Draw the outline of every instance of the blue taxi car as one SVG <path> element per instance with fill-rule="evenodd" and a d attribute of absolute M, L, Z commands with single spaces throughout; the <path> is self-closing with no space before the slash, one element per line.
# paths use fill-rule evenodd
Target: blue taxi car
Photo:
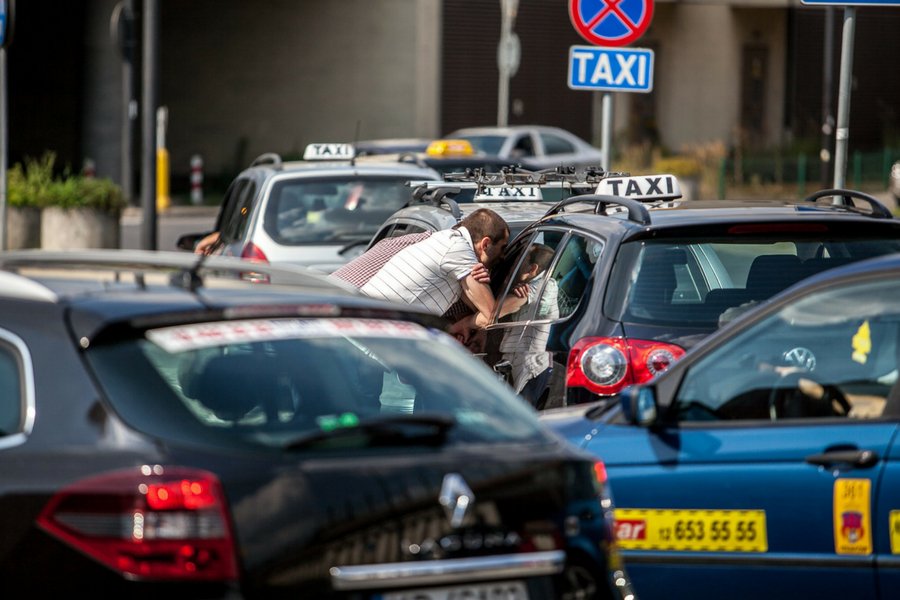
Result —
<path fill-rule="evenodd" d="M 616 403 L 546 411 L 541 418 L 576 445 L 604 458 L 614 495 L 616 536 L 637 592 L 643 600 L 694 598 L 758 599 L 837 598 L 889 599 L 900 595 L 900 254 L 889 254 L 820 273 L 778 294 L 697 344 L 663 374 L 621 392 Z"/>

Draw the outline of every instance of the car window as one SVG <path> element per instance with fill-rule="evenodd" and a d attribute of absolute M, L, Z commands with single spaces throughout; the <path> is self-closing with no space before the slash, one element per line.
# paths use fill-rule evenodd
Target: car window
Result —
<path fill-rule="evenodd" d="M 793 302 L 719 346 L 687 370 L 676 398 L 674 410 L 679 420 L 692 421 L 755 419 L 772 420 L 814 418 L 869 419 L 883 417 L 900 418 L 900 387 L 898 383 L 898 359 L 900 348 L 900 281 L 873 281 L 867 283 L 842 286 L 811 294 Z"/>
<path fill-rule="evenodd" d="M 522 245 L 516 253 L 508 259 L 515 268 L 511 270 L 503 286 L 504 291 L 498 302 L 498 323 L 514 323 L 539 320 L 550 321 L 560 317 L 558 299 L 558 283 L 551 275 L 552 262 L 565 237 L 565 232 L 549 230 L 539 232 L 533 236 L 528 244 Z"/>
<path fill-rule="evenodd" d="M 22 383 L 22 376 L 18 354 L 14 347 L 3 341 L 0 341 L 0 437 L 21 432 L 23 424 L 23 420 L 25 401 Z"/>
<path fill-rule="evenodd" d="M 410 323 L 348 319 L 273 319 L 199 324 L 149 330 L 143 337 L 93 346 L 89 360 L 115 409 L 137 429 L 185 440 L 198 439 L 217 444 L 242 443 L 278 447 L 302 434 L 398 413 L 444 414 L 456 421 L 446 443 L 520 441 L 541 437 L 537 420 L 495 376 L 449 336 Z"/>
<path fill-rule="evenodd" d="M 515 158 L 526 157 L 531 157 L 535 155 L 534 144 L 530 134 L 521 134 L 516 137 L 510 153 L 511 156 Z"/>
<path fill-rule="evenodd" d="M 491 155 L 495 155 L 499 154 L 506 140 L 506 136 L 494 135 L 470 135 L 461 137 L 469 141 L 475 151 L 481 153 Z"/>
<path fill-rule="evenodd" d="M 277 243 L 285 245 L 295 245 L 323 243 L 341 243 L 370 239 L 384 222 L 399 209 L 411 200 L 411 191 L 406 184 L 407 179 L 399 177 L 359 177 L 361 178 L 301 179 L 283 179 L 274 183 L 265 210 L 264 229 Z"/>
<path fill-rule="evenodd" d="M 659 239 L 624 245 L 622 254 L 632 259 L 617 261 L 612 281 L 625 281 L 624 289 L 614 290 L 611 302 L 621 304 L 622 320 L 629 322 L 691 324 L 714 328 L 729 322 L 753 306 L 807 277 L 821 271 L 873 256 L 900 251 L 900 242 L 875 235 L 868 239 L 850 238 L 842 239 L 825 230 L 820 237 L 808 236 L 799 239 L 771 237 L 749 239 L 736 236 L 728 238 Z"/>
<path fill-rule="evenodd" d="M 562 154 L 570 154 L 575 152 L 575 147 L 567 140 L 555 134 L 549 133 L 541 133 L 540 135 L 544 148 L 545 154 L 549 155 Z"/>
<path fill-rule="evenodd" d="M 566 244 L 553 268 L 551 279 L 556 282 L 557 292 L 557 304 L 560 318 L 566 317 L 574 312 L 586 290 L 588 281 L 592 273 L 594 265 L 599 257 L 602 249 L 602 243 L 573 234 L 566 240 Z"/>
<path fill-rule="evenodd" d="M 249 224 L 253 203 L 257 189 L 256 182 L 247 178 L 238 178 L 229 188 L 223 201 L 223 206 L 220 216 L 219 228 L 223 239 L 227 242 L 243 239 Z"/>

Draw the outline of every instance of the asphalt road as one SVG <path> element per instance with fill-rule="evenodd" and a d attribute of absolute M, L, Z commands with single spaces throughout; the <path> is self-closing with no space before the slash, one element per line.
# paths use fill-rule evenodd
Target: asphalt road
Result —
<path fill-rule="evenodd" d="M 176 240 L 183 234 L 209 231 L 213 229 L 218 211 L 218 207 L 198 206 L 173 206 L 157 214 L 156 248 L 146 248 L 149 249 L 177 251 Z M 120 246 L 124 249 L 145 249 L 143 239 L 143 211 L 138 208 L 126 208 L 120 220 Z"/>

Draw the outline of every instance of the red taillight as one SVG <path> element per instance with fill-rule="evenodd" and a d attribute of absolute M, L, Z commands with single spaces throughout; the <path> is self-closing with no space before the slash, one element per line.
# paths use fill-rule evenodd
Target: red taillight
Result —
<path fill-rule="evenodd" d="M 249 261 L 267 263 L 269 262 L 264 252 L 252 242 L 248 242 L 243 248 L 241 254 L 241 258 Z"/>
<path fill-rule="evenodd" d="M 628 385 L 645 382 L 664 370 L 684 354 L 684 350 L 678 346 L 653 341 L 635 340 L 620 338 L 583 338 L 576 343 L 569 354 L 567 368 L 566 386 L 571 387 L 583 387 L 594 393 L 601 395 L 609 395 L 617 393 Z"/>
<path fill-rule="evenodd" d="M 112 472 L 80 481 L 57 493 L 45 507 L 38 519 L 38 525 L 49 533 L 126 577 L 147 580 L 234 581 L 238 576 L 236 553 L 224 496 L 218 479 L 211 473 L 193 469 L 144 465 L 135 469 Z"/>
<path fill-rule="evenodd" d="M 596 481 L 601 484 L 605 484 L 608 478 L 606 469 L 605 464 L 601 461 L 596 461 L 594 464 L 594 473 Z"/>
<path fill-rule="evenodd" d="M 241 254 L 241 258 L 252 262 L 267 263 L 269 262 L 264 252 L 252 242 L 248 242 L 243 248 Z M 245 272 L 241 274 L 242 279 L 256 283 L 269 283 L 271 278 L 266 274 L 251 272 Z"/>

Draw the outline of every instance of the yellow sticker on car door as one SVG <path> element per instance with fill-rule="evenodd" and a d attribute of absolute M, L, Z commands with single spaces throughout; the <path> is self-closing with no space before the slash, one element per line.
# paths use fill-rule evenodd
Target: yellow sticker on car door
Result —
<path fill-rule="evenodd" d="M 869 479 L 842 479 L 835 480 L 833 498 L 835 554 L 856 555 L 865 555 L 872 553 L 871 530 L 871 510 L 870 506 L 871 484 Z"/>

